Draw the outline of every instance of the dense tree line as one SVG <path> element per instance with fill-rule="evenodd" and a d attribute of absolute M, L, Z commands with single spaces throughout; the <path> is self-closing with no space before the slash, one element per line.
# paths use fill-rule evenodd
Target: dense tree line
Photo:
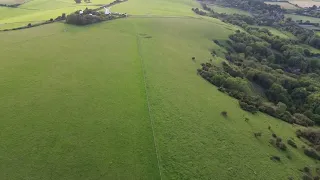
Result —
<path fill-rule="evenodd" d="M 21 5 L 22 4 L 0 4 L 0 6 L 7 7 L 15 8 Z"/>

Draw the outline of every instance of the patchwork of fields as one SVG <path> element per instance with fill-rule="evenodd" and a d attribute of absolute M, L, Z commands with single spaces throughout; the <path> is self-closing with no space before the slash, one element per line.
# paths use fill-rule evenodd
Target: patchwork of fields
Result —
<path fill-rule="evenodd" d="M 320 2 L 315 0 L 289 0 L 290 3 L 298 5 L 300 7 L 304 7 L 302 8 L 308 7 L 312 7 L 313 5 L 320 6 Z"/>
<path fill-rule="evenodd" d="M 79 27 L 58 23 L 18 31 L 0 32 L 0 133 L 0 179 L 77 179 L 244 179 L 286 179 L 291 176 L 297 179 L 302 175 L 299 170 L 305 166 L 317 167 L 316 163 L 302 153 L 302 149 L 291 149 L 286 152 L 281 152 L 268 143 L 272 133 L 268 129 L 269 125 L 278 136 L 284 139 L 295 138 L 299 147 L 305 144 L 294 136 L 297 128 L 261 113 L 253 115 L 240 109 L 236 100 L 220 92 L 214 87 L 196 74 L 196 68 L 211 58 L 215 61 L 223 61 L 220 57 L 213 58 L 210 53 L 211 49 L 221 50 L 212 40 L 225 40 L 238 28 L 215 19 L 196 16 L 190 8 L 200 6 L 195 0 L 129 0 L 128 2 L 111 7 L 113 11 L 130 13 L 131 17 L 114 21 L 83 27 Z M 0 23 L 8 23 L 43 20 L 66 11 L 72 11 L 82 6 L 66 0 L 60 1 L 34 0 L 24 5 L 27 9 L 16 9 L 0 8 Z M 270 160 L 272 154 L 282 158 L 281 164 Z M 258 140 L 252 134 L 258 131 L 264 135 Z M 220 115 L 221 111 L 228 111 L 228 119 Z M 108 0 L 96 2 L 92 3 L 108 3 Z M 244 118 L 249 118 L 250 122 L 245 122 Z M 291 156 L 292 160 L 286 159 L 287 155 Z M 195 63 L 190 57 L 196 57 Z"/>

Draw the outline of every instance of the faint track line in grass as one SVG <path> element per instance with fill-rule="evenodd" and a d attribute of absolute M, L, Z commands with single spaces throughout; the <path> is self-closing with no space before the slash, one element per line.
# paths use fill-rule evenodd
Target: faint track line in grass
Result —
<path fill-rule="evenodd" d="M 203 18 L 204 17 L 190 16 L 169 16 L 153 15 L 129 15 L 128 18 L 156 18 L 173 19 L 193 19 L 200 20 L 212 23 L 221 25 L 226 26 L 233 26 L 230 24 L 221 22 L 213 22 L 212 20 Z M 221 21 L 220 20 L 216 18 L 211 18 L 217 20 L 218 20 Z"/>
<path fill-rule="evenodd" d="M 136 28 L 136 26 L 137 25 L 133 24 L 135 29 L 136 35 L 137 44 L 138 52 L 139 57 L 142 68 L 142 72 L 144 84 L 144 88 L 146 96 L 147 103 L 148 109 L 148 113 L 150 124 L 151 126 L 153 139 L 155 150 L 157 161 L 158 168 L 160 179 L 162 180 L 162 175 L 160 166 L 161 162 L 160 164 L 159 152 L 157 142 L 155 137 L 154 124 L 153 119 L 151 115 L 151 110 L 150 106 L 149 97 L 147 89 L 146 74 L 145 67 L 141 51 L 140 40 L 140 38 Z"/>

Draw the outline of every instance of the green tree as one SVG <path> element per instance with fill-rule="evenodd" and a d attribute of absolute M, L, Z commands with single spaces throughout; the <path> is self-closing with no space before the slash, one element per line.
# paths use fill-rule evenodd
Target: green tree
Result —
<path fill-rule="evenodd" d="M 289 104 L 290 100 L 289 94 L 288 94 L 287 90 L 280 85 L 281 84 L 273 83 L 271 87 L 267 92 L 266 94 L 267 94 L 268 99 L 272 101 L 277 103 L 281 101 L 282 102 L 286 104 Z"/>
<path fill-rule="evenodd" d="M 308 92 L 306 89 L 307 88 L 299 87 L 301 88 L 296 88 L 292 91 L 291 96 L 291 97 L 296 103 L 300 104 L 300 105 L 304 103 L 309 93 Z"/>
<path fill-rule="evenodd" d="M 282 114 L 286 111 L 287 107 L 287 105 L 281 102 L 280 101 L 277 105 L 277 110 L 276 110 L 278 114 Z"/>

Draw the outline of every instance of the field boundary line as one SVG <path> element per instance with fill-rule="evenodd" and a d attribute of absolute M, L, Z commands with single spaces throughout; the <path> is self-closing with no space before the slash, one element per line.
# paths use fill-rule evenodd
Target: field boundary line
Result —
<path fill-rule="evenodd" d="M 144 82 L 144 86 L 146 97 L 147 104 L 148 108 L 148 113 L 150 124 L 151 126 L 153 139 L 154 145 L 157 161 L 158 169 L 160 177 L 161 180 L 162 180 L 162 174 L 160 166 L 160 160 L 158 148 L 157 142 L 155 137 L 154 124 L 153 119 L 151 115 L 151 110 L 150 106 L 149 97 L 147 89 L 146 75 L 145 71 L 145 67 L 141 51 L 140 44 L 140 38 L 138 34 L 137 33 L 136 25 L 134 24 L 135 29 L 136 33 L 137 44 L 138 52 L 139 57 L 142 69 L 143 80 Z"/>

